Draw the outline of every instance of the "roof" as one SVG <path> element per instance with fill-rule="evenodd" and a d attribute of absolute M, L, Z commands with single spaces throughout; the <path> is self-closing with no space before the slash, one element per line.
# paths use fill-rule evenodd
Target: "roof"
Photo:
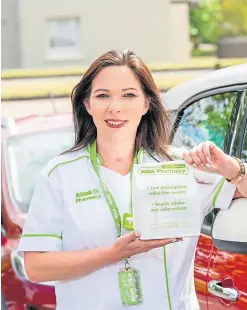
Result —
<path fill-rule="evenodd" d="M 165 102 L 166 108 L 173 110 L 177 110 L 181 105 L 192 97 L 198 94 L 217 88 L 225 87 L 234 85 L 245 84 L 247 85 L 247 63 L 243 64 L 213 71 L 196 78 L 178 85 L 172 88 L 166 92 L 163 96 Z"/>
<path fill-rule="evenodd" d="M 33 115 L 21 118 L 16 118 L 13 125 L 13 121 L 11 122 L 11 126 L 15 126 L 15 128 L 11 127 L 11 130 L 10 135 L 16 135 L 30 133 L 34 132 L 50 130 L 55 129 L 67 127 L 71 127 L 72 125 L 72 114 L 70 113 L 66 113 L 62 114 L 58 114 L 38 115 Z M 8 131 L 8 128 L 6 128 L 6 131 Z"/>

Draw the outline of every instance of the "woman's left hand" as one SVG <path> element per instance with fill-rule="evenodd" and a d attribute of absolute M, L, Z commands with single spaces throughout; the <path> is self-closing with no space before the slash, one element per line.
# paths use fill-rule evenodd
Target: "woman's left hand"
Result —
<path fill-rule="evenodd" d="M 207 141 L 196 146 L 192 150 L 183 153 L 183 158 L 189 165 L 193 165 L 197 169 L 206 172 L 211 173 L 215 173 L 223 175 L 226 170 L 227 170 L 227 166 L 229 162 L 236 161 L 225 153 L 211 141 Z M 237 173 L 238 165 L 236 165 L 236 175 Z"/>

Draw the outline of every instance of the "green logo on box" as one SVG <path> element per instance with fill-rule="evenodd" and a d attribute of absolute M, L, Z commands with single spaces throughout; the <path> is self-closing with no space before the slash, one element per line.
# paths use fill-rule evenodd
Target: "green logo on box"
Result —
<path fill-rule="evenodd" d="M 164 165 L 153 167 L 155 166 L 145 167 L 139 168 L 138 173 L 142 175 L 187 175 L 188 173 L 188 169 L 185 164 L 162 164 Z"/>

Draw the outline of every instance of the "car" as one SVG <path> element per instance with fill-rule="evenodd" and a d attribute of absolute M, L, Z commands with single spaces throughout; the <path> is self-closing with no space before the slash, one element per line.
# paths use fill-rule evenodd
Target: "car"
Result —
<path fill-rule="evenodd" d="M 31 310 L 40 309 L 55 309 L 55 297 L 53 283 L 44 283 L 36 284 L 29 281 L 25 274 L 22 259 L 16 255 L 16 249 L 28 208 L 30 199 L 40 170 L 51 158 L 69 148 L 73 141 L 71 114 L 61 115 L 32 116 L 14 121 L 7 119 L 2 122 L 2 240 L 2 309 L 27 309 Z M 173 118 L 172 143 L 176 146 L 183 146 L 190 148 L 197 144 L 210 139 L 230 155 L 240 157 L 243 161 L 247 162 L 247 64 L 214 71 L 192 80 L 174 87 L 162 95 L 166 106 L 172 113 Z M 240 310 L 247 309 L 247 199 L 242 198 L 234 201 L 229 210 L 225 211 L 214 210 L 205 218 L 195 254 L 194 270 L 196 294 L 201 310 Z"/>
<path fill-rule="evenodd" d="M 212 141 L 229 155 L 238 157 L 247 163 L 247 64 L 244 64 L 214 71 L 174 87 L 164 94 L 163 99 L 168 109 L 173 111 L 174 124 L 171 137 L 173 145 L 189 149 L 198 144 L 208 140 Z M 196 294 L 201 310 L 247 310 L 247 199 L 241 198 L 233 201 L 229 210 L 214 210 L 205 217 L 196 250 L 194 264 L 194 274 Z"/>
<path fill-rule="evenodd" d="M 2 161 L 1 178 L 2 182 L 1 189 L 2 194 L 1 209 L 1 292 L 2 301 L 1 309 L 22 310 L 26 309 L 35 310 L 55 309 L 56 300 L 55 296 L 54 283 L 50 282 L 44 283 L 33 283 L 27 279 L 24 267 L 23 260 L 17 255 L 16 250 L 35 185 L 39 173 L 46 163 L 55 156 L 71 147 L 73 143 L 72 122 L 72 118 L 71 114 L 52 114 L 54 115 L 35 116 L 31 116 L 14 120 L 6 117 L 2 117 Z"/>

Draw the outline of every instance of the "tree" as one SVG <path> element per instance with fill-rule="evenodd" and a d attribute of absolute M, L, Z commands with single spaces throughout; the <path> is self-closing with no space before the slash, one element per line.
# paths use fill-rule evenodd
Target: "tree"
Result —
<path fill-rule="evenodd" d="M 221 34 L 223 36 L 236 36 L 247 35 L 247 0 L 221 0 L 222 17 Z"/>
<path fill-rule="evenodd" d="M 247 0 L 201 0 L 197 5 L 193 5 L 190 10 L 190 32 L 192 41 L 194 44 L 194 48 L 197 48 L 200 43 L 216 43 L 220 36 L 238 36 L 247 35 Z"/>
<path fill-rule="evenodd" d="M 190 30 L 191 38 L 195 48 L 197 48 L 200 43 L 216 43 L 219 35 L 219 25 L 222 23 L 221 6 L 220 0 L 201 0 L 198 5 L 191 7 L 190 12 Z"/>

